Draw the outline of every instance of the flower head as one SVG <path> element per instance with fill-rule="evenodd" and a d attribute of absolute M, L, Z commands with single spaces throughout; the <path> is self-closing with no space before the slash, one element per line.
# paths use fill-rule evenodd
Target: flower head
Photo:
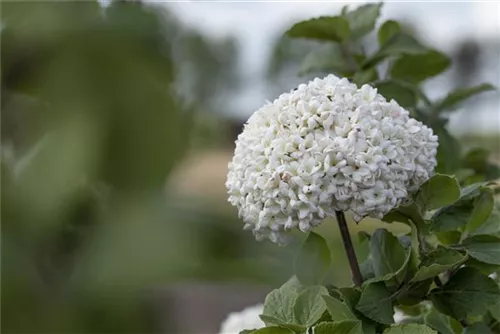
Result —
<path fill-rule="evenodd" d="M 237 140 L 233 160 L 229 164 L 229 172 L 226 184 L 230 202 L 238 208 L 240 217 L 244 220 L 246 229 L 251 229 L 258 239 L 268 238 L 277 243 L 285 243 L 287 231 L 298 229 L 305 232 L 318 225 L 325 217 L 334 215 L 335 211 L 351 211 L 356 222 L 367 216 L 379 218 L 398 205 L 431 176 L 436 165 L 437 138 L 429 128 L 409 116 L 409 112 L 397 104 L 394 100 L 388 101 L 369 85 L 358 87 L 347 80 L 330 75 L 322 79 L 317 78 L 293 91 L 281 95 L 274 102 L 266 104 L 251 116 Z"/>
<path fill-rule="evenodd" d="M 263 304 L 259 304 L 254 306 L 249 307 L 239 312 L 234 312 L 230 313 L 221 325 L 220 334 L 238 334 L 242 331 L 248 329 L 259 329 L 266 326 L 265 325 L 260 318 L 259 315 L 263 313 Z"/>

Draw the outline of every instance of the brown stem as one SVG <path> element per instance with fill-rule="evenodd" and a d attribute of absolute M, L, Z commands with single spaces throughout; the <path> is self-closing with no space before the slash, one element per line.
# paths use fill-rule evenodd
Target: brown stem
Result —
<path fill-rule="evenodd" d="M 352 273 L 353 283 L 357 286 L 361 286 L 363 280 L 357 259 L 348 228 L 344 213 L 341 211 L 336 211 L 336 216 L 340 231 L 350 267 Z"/>

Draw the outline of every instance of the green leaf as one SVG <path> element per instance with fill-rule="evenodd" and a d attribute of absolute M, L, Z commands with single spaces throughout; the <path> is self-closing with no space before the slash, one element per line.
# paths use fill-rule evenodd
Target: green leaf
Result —
<path fill-rule="evenodd" d="M 417 96 L 413 88 L 407 83 L 395 80 L 387 80 L 383 81 L 375 82 L 374 87 L 377 88 L 378 92 L 388 100 L 394 99 L 398 104 L 404 107 L 412 107 L 416 105 L 417 101 Z"/>
<path fill-rule="evenodd" d="M 389 21 L 384 22 L 380 28 L 378 32 L 378 41 L 380 46 L 384 45 L 390 38 L 397 34 L 401 33 L 401 28 L 398 22 L 391 20 L 387 20 Z"/>
<path fill-rule="evenodd" d="M 442 111 L 450 109 L 456 106 L 472 96 L 483 92 L 488 91 L 495 90 L 495 87 L 493 85 L 486 83 L 480 85 L 472 87 L 466 88 L 460 88 L 455 90 L 450 93 L 442 100 L 435 105 L 434 110 L 438 111 Z"/>
<path fill-rule="evenodd" d="M 432 50 L 424 54 L 408 55 L 410 54 L 404 55 L 395 61 L 390 70 L 391 77 L 417 83 L 434 76 L 446 70 L 450 64 L 449 58 L 445 55 L 435 50 Z"/>
<path fill-rule="evenodd" d="M 344 56 L 339 45 L 335 44 L 325 44 L 307 54 L 301 65 L 299 75 L 304 75 L 313 72 L 332 72 L 340 74 L 347 72 L 349 69 L 349 65 Z"/>
<path fill-rule="evenodd" d="M 398 33 L 389 38 L 385 44 L 381 46 L 379 50 L 365 60 L 362 64 L 362 68 L 366 69 L 375 66 L 386 58 L 408 54 L 420 54 L 428 52 L 428 49 L 421 45 L 416 39 L 411 36 L 402 33 Z"/>
<path fill-rule="evenodd" d="M 484 235 L 488 234 L 493 235 L 500 236 L 500 224 L 498 223 L 500 220 L 500 210 L 497 205 L 493 209 L 490 215 L 486 221 L 484 223 L 474 230 L 469 233 L 472 235 Z"/>
<path fill-rule="evenodd" d="M 376 69 L 374 68 L 369 68 L 371 69 L 363 70 L 359 71 L 355 73 L 353 78 L 353 82 L 359 86 L 361 86 L 364 84 L 370 83 L 377 80 L 378 78 L 378 74 Z"/>
<path fill-rule="evenodd" d="M 361 292 L 359 288 L 351 287 L 344 287 L 339 289 L 342 298 L 345 303 L 352 309 L 354 309 L 360 298 L 361 294 Z"/>
<path fill-rule="evenodd" d="M 314 327 L 314 333 L 317 334 L 363 334 L 361 323 L 360 321 L 343 321 L 341 322 L 322 322 L 315 326 Z"/>
<path fill-rule="evenodd" d="M 328 291 L 325 287 L 321 286 L 313 286 L 307 288 L 300 293 L 296 300 L 294 307 L 294 313 L 296 321 L 301 325 L 308 327 L 316 323 L 321 317 L 326 310 L 326 305 L 322 297 L 328 296 Z"/>
<path fill-rule="evenodd" d="M 462 334 L 463 329 L 460 323 L 456 320 L 439 312 L 433 307 L 425 316 L 424 319 L 425 324 L 433 328 L 442 334 Z"/>
<path fill-rule="evenodd" d="M 382 3 L 372 4 L 363 5 L 359 7 L 352 11 L 348 11 L 345 16 L 349 23 L 349 27 L 351 28 L 351 35 L 352 39 L 356 39 L 365 35 L 374 29 L 376 21 L 380 14 Z"/>
<path fill-rule="evenodd" d="M 404 277 L 404 272 L 400 274 L 400 269 L 403 268 L 407 261 L 407 252 L 396 237 L 385 229 L 377 229 L 373 234 L 370 243 L 370 251 L 375 277 L 384 280 L 393 280 L 395 281 L 388 284 L 396 287 L 400 285 Z"/>
<path fill-rule="evenodd" d="M 302 333 L 307 329 L 304 326 L 285 322 L 278 319 L 272 316 L 270 316 L 262 314 L 263 315 L 259 315 L 260 319 L 268 326 L 274 326 L 274 325 L 285 328 L 289 329 L 296 333 Z"/>
<path fill-rule="evenodd" d="M 490 155 L 490 151 L 486 149 L 482 148 L 473 148 L 467 152 L 463 160 L 463 166 L 466 168 L 482 172 L 486 169 L 488 162 L 488 158 Z"/>
<path fill-rule="evenodd" d="M 500 322 L 500 301 L 490 307 L 489 310 L 490 313 L 492 317 L 496 320 Z"/>
<path fill-rule="evenodd" d="M 500 238 L 492 235 L 477 235 L 466 238 L 462 243 L 462 244 L 467 251 L 470 256 L 482 262 L 490 264 L 500 265 Z"/>
<path fill-rule="evenodd" d="M 465 263 L 466 266 L 472 267 L 477 269 L 486 275 L 490 275 L 491 273 L 496 271 L 500 269 L 499 265 L 488 264 L 475 259 L 471 257 L 469 257 L 469 258 Z"/>
<path fill-rule="evenodd" d="M 255 334 L 291 334 L 295 333 L 291 330 L 286 328 L 276 326 L 273 326 L 269 327 L 265 327 L 252 332 L 250 333 Z"/>
<path fill-rule="evenodd" d="M 494 206 L 494 201 L 493 192 L 490 188 L 485 188 L 481 190 L 481 194 L 477 197 L 474 203 L 474 208 L 471 214 L 469 221 L 467 225 L 467 230 L 472 231 L 476 229 L 486 222 L 492 211 Z"/>
<path fill-rule="evenodd" d="M 297 277 L 302 284 L 309 285 L 320 284 L 326 276 L 330 265 L 331 258 L 330 251 L 326 242 L 321 236 L 313 232 L 310 232 L 295 260 L 295 270 Z"/>
<path fill-rule="evenodd" d="M 417 305 L 423 301 L 426 297 L 432 284 L 433 279 L 422 280 L 424 281 L 414 282 L 409 282 L 408 285 L 402 293 L 398 296 L 397 301 L 400 305 L 412 306 Z"/>
<path fill-rule="evenodd" d="M 479 316 L 486 312 L 489 306 L 497 302 L 500 297 L 500 291 L 498 285 L 491 279 L 475 268 L 465 267 L 458 270 L 443 287 L 432 290 L 429 296 L 434 305 L 440 312 L 450 316 L 458 320 L 463 320 L 470 316 Z"/>
<path fill-rule="evenodd" d="M 447 175 L 437 174 L 423 184 L 420 188 L 417 195 L 416 200 L 423 210 L 423 211 L 430 210 L 434 210 L 453 203 L 460 198 L 460 188 L 456 179 L 453 177 Z"/>
<path fill-rule="evenodd" d="M 476 204 L 480 204 L 483 205 L 484 203 L 475 201 L 482 196 L 484 191 L 490 191 L 484 188 L 484 183 L 477 183 L 462 189 L 459 200 L 452 205 L 450 205 L 439 210 L 435 213 L 431 219 L 431 229 L 436 232 L 442 232 L 455 230 L 470 223 L 472 218 L 476 219 L 474 225 L 478 224 L 478 222 L 484 222 L 485 211 L 489 208 L 486 206 L 482 206 L 474 213 Z"/>
<path fill-rule="evenodd" d="M 240 331 L 239 334 L 251 334 L 255 332 L 256 331 L 258 330 L 256 329 L 247 329 Z"/>
<path fill-rule="evenodd" d="M 481 322 L 477 322 L 465 328 L 464 334 L 494 334 L 486 324 Z"/>
<path fill-rule="evenodd" d="M 425 325 L 419 324 L 410 323 L 408 324 L 404 324 L 392 326 L 384 331 L 383 334 L 437 334 L 437 332 Z"/>
<path fill-rule="evenodd" d="M 454 174 L 461 166 L 461 148 L 460 144 L 448 131 L 443 125 L 435 125 L 432 127 L 435 134 L 439 139 L 439 143 L 437 155 L 438 164 L 436 168 L 436 172 L 440 173 L 449 174 Z"/>
<path fill-rule="evenodd" d="M 416 274 L 411 280 L 411 282 L 415 282 L 422 281 L 427 279 L 432 278 L 442 273 L 463 263 L 468 257 L 459 252 L 454 250 L 448 249 L 439 245 L 438 248 L 427 255 L 423 259 Z"/>
<path fill-rule="evenodd" d="M 444 208 L 435 213 L 431 220 L 431 230 L 438 232 L 442 232 L 455 230 L 461 227 L 466 225 L 471 215 L 473 208 L 473 202 L 465 202 Z"/>
<path fill-rule="evenodd" d="M 292 38 L 303 38 L 320 40 L 325 41 L 341 42 L 348 38 L 350 34 L 349 23 L 345 18 L 336 16 L 334 17 L 328 17 L 324 16 L 324 17 L 315 18 L 297 23 L 285 33 Z"/>
<path fill-rule="evenodd" d="M 273 290 L 266 296 L 264 304 L 263 315 L 273 317 L 283 323 L 295 323 L 294 310 L 294 305 L 301 289 L 300 285 L 295 277 L 292 277 L 291 279 L 278 289 Z"/>
<path fill-rule="evenodd" d="M 420 225 L 426 224 L 421 214 L 419 208 L 414 201 L 408 205 L 402 205 L 392 210 L 381 219 L 385 221 L 391 223 L 395 221 L 399 222 L 408 223 L 408 220 L 412 220 L 415 224 Z"/>
<path fill-rule="evenodd" d="M 331 316 L 333 321 L 356 320 L 356 316 L 352 312 L 349 306 L 342 302 L 330 296 L 322 296 L 326 305 L 326 307 Z"/>
<path fill-rule="evenodd" d="M 391 299 L 391 295 L 383 282 L 374 282 L 366 285 L 363 290 L 359 301 L 356 307 L 357 310 L 370 319 L 383 324 L 390 324 L 394 323 L 394 312 Z"/>
<path fill-rule="evenodd" d="M 462 233 L 458 231 L 449 231 L 445 232 L 435 232 L 435 234 L 440 243 L 444 245 L 449 245 L 456 244 L 460 242 Z"/>
<path fill-rule="evenodd" d="M 375 277 L 375 273 L 373 267 L 372 260 L 373 259 L 369 258 L 364 261 L 360 263 L 360 269 L 363 280 L 364 281 L 366 281 L 370 279 L 374 279 Z"/>

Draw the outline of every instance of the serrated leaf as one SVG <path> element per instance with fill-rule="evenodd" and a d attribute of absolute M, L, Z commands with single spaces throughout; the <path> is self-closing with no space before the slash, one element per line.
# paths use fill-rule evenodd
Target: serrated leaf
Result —
<path fill-rule="evenodd" d="M 489 306 L 497 302 L 500 297 L 500 291 L 498 285 L 491 279 L 475 268 L 465 267 L 458 270 L 443 287 L 432 290 L 429 296 L 434 305 L 440 312 L 450 316 L 460 321 L 470 316 L 476 316 L 481 315 L 487 310 Z"/>
<path fill-rule="evenodd" d="M 417 195 L 416 200 L 423 210 L 423 211 L 430 210 L 434 210 L 453 203 L 460 198 L 460 188 L 456 179 L 453 177 L 447 175 L 437 174 L 423 184 L 420 188 Z"/>
<path fill-rule="evenodd" d="M 341 42 L 349 37 L 350 33 L 349 23 L 345 18 L 337 16 L 331 17 L 324 16 L 322 17 L 315 18 L 297 23 L 285 33 L 290 37 L 295 38 L 303 38 L 320 40 L 325 41 L 330 41 Z"/>
<path fill-rule="evenodd" d="M 408 253 L 396 237 L 386 230 L 384 229 L 377 229 L 373 234 L 370 243 L 370 247 L 371 259 L 376 279 L 387 280 L 394 280 L 394 282 L 388 282 L 388 286 L 397 287 L 402 281 L 404 277 L 404 272 L 401 273 L 400 269 L 404 267 L 408 260 Z"/>
<path fill-rule="evenodd" d="M 361 294 L 360 300 L 356 306 L 356 309 L 368 318 L 377 322 L 384 324 L 390 324 L 394 323 L 394 312 L 391 299 L 391 295 L 383 282 L 373 282 L 375 283 L 370 283 L 365 286 Z"/>
<path fill-rule="evenodd" d="M 325 287 L 321 286 L 313 286 L 305 289 L 300 293 L 295 302 L 294 308 L 294 312 L 295 318 L 298 324 L 308 327 L 316 323 L 321 317 L 326 310 L 326 306 L 325 302 L 323 298 L 328 295 L 328 291 Z"/>
<path fill-rule="evenodd" d="M 425 256 L 417 271 L 415 275 L 411 280 L 411 282 L 415 282 L 422 281 L 427 279 L 432 278 L 442 273 L 463 263 L 468 257 L 457 251 L 438 246 L 438 248 Z"/>
<path fill-rule="evenodd" d="M 449 66 L 451 62 L 447 56 L 435 50 L 432 50 L 424 54 L 404 55 L 397 59 L 393 64 L 390 71 L 391 77 L 417 83 L 434 76 L 446 70 Z"/>
<path fill-rule="evenodd" d="M 263 315 L 259 315 L 260 319 L 268 326 L 274 326 L 274 325 L 285 328 L 289 329 L 296 333 L 302 333 L 307 329 L 304 326 L 296 324 L 288 323 L 281 321 L 274 317 L 261 314 Z"/>
<path fill-rule="evenodd" d="M 450 317 L 439 312 L 435 308 L 431 308 L 429 312 L 425 315 L 424 320 L 426 324 L 436 330 L 442 334 L 462 334 L 463 329 L 460 323 L 456 320 Z"/>
<path fill-rule="evenodd" d="M 382 6 L 382 2 L 377 4 L 370 4 L 362 5 L 354 10 L 346 12 L 345 16 L 348 21 L 351 32 L 352 39 L 356 39 L 365 35 L 374 29 L 376 21 L 380 14 L 380 10 Z"/>
<path fill-rule="evenodd" d="M 326 242 L 321 236 L 313 232 L 310 232 L 295 260 L 295 269 L 296 275 L 300 282 L 305 285 L 321 284 L 329 269 L 331 258 L 330 251 Z"/>
<path fill-rule="evenodd" d="M 294 310 L 294 305 L 301 289 L 300 285 L 295 277 L 293 277 L 278 289 L 273 290 L 266 296 L 264 304 L 263 315 L 272 317 L 283 323 L 295 323 Z"/>
<path fill-rule="evenodd" d="M 442 111 L 450 109 L 454 107 L 469 98 L 475 95 L 483 92 L 495 90 L 495 88 L 493 85 L 486 83 L 480 85 L 472 87 L 464 88 L 460 88 L 455 90 L 450 93 L 442 100 L 435 105 L 434 110 L 438 111 Z"/>
<path fill-rule="evenodd" d="M 417 96 L 415 90 L 407 83 L 395 80 L 386 80 L 384 81 L 376 82 L 373 87 L 377 88 L 378 92 L 388 100 L 394 99 L 399 105 L 405 107 L 412 107 L 416 105 L 417 100 Z"/>
<path fill-rule="evenodd" d="M 379 27 L 378 36 L 378 41 L 380 46 L 382 46 L 391 38 L 395 35 L 401 33 L 401 28 L 398 22 L 397 22 L 393 20 L 389 20 L 385 22 L 384 22 L 380 28 Z"/>
<path fill-rule="evenodd" d="M 462 243 L 462 244 L 467 251 L 470 256 L 482 262 L 489 264 L 500 265 L 500 238 L 492 235 L 477 235 L 466 238 Z"/>
<path fill-rule="evenodd" d="M 481 190 L 481 194 L 477 197 L 474 203 L 474 208 L 469 219 L 469 221 L 466 227 L 468 231 L 472 231 L 480 227 L 487 220 L 490 215 L 492 211 L 494 206 L 494 201 L 493 192 L 490 188 L 485 188 Z"/>
<path fill-rule="evenodd" d="M 301 65 L 299 75 L 303 75 L 317 71 L 338 73 L 346 73 L 349 69 L 349 65 L 341 51 L 340 46 L 336 44 L 325 44 L 307 54 Z"/>
<path fill-rule="evenodd" d="M 291 334 L 295 333 L 291 330 L 286 328 L 276 326 L 273 326 L 269 327 L 265 327 L 252 332 L 250 333 L 255 334 Z"/>
<path fill-rule="evenodd" d="M 352 312 L 349 306 L 342 302 L 330 296 L 323 296 L 324 301 L 326 305 L 326 307 L 332 318 L 332 321 L 357 320 L 356 316 Z"/>
<path fill-rule="evenodd" d="M 361 323 L 360 321 L 343 321 L 341 322 L 322 322 L 315 326 L 314 327 L 314 333 L 317 334 L 363 334 Z"/>
<path fill-rule="evenodd" d="M 425 325 L 419 324 L 410 323 L 408 324 L 404 324 L 392 326 L 391 327 L 384 330 L 383 334 L 438 334 L 436 331 Z"/>

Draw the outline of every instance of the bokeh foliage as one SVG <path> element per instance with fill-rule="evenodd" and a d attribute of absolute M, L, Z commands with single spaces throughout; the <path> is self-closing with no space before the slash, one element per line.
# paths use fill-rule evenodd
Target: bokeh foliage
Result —
<path fill-rule="evenodd" d="M 166 284 L 191 280 L 223 281 L 236 279 L 265 283 L 281 280 L 287 269 L 281 270 L 281 258 L 289 257 L 286 251 L 257 246 L 240 230 L 240 224 L 190 199 L 180 198 L 166 183 L 179 162 L 193 145 L 208 145 L 205 133 L 199 131 L 204 119 L 220 111 L 215 91 L 222 84 L 234 87 L 234 61 L 236 50 L 232 39 L 221 42 L 223 47 L 184 27 L 167 12 L 155 6 L 133 1 L 115 1 L 105 8 L 95 1 L 72 2 L 2 2 L 2 76 L 2 231 L 2 332 L 49 333 L 145 333 L 174 330 L 177 319 L 171 319 L 161 291 Z M 188 75 L 181 71 L 186 66 L 192 70 Z M 212 134 L 221 131 L 206 130 Z"/>

